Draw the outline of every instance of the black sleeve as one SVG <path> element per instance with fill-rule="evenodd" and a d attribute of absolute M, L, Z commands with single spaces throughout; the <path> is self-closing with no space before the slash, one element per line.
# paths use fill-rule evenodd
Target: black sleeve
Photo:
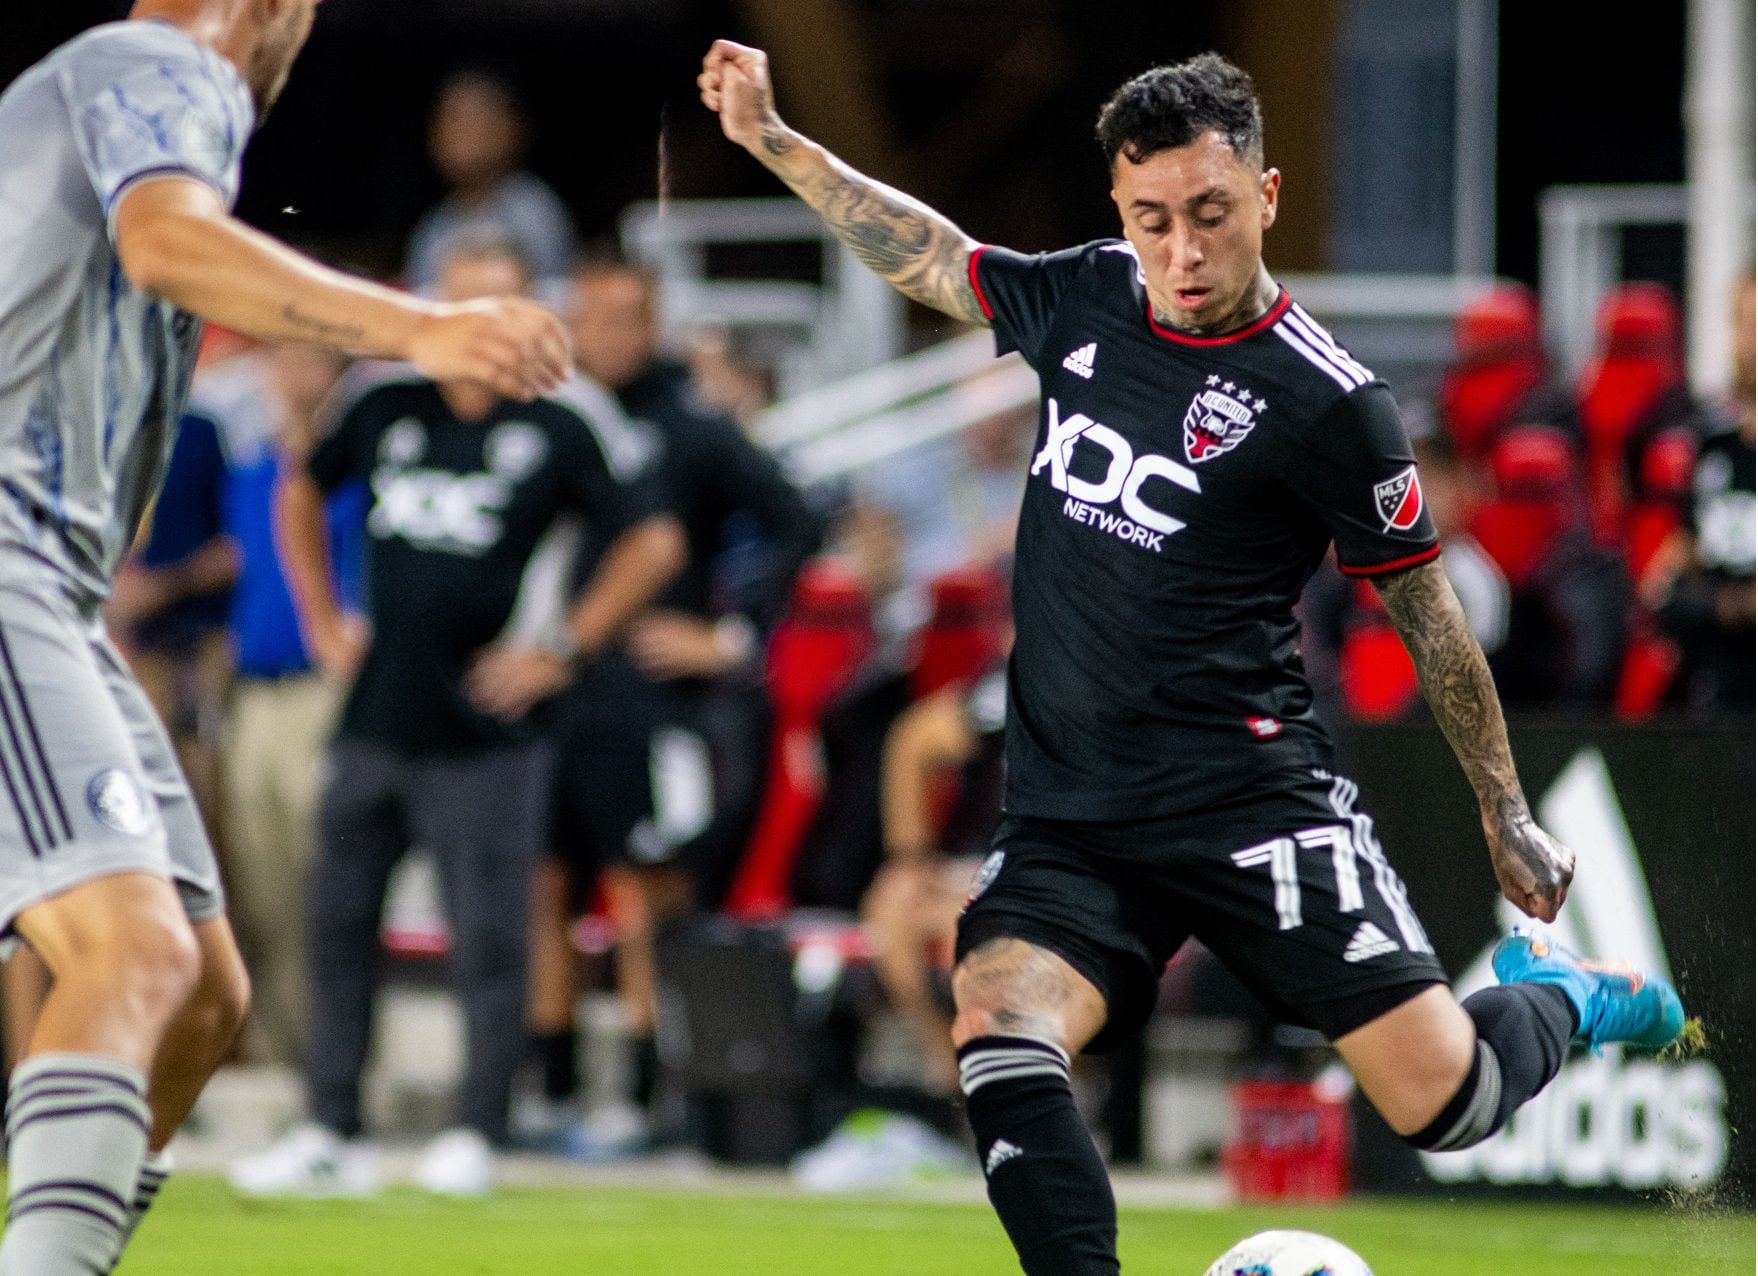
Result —
<path fill-rule="evenodd" d="M 559 432 L 563 444 L 558 450 L 567 498 L 606 543 L 647 517 L 670 511 L 674 506 L 661 475 L 658 447 L 650 440 L 644 455 L 631 438 L 619 433 L 615 438 L 606 437 L 606 430 L 629 431 L 634 427 L 626 421 L 605 422 L 589 418 L 582 413 L 569 418 Z"/>
<path fill-rule="evenodd" d="M 1346 575 L 1371 577 L 1406 569 L 1435 559 L 1441 550 L 1426 507 L 1412 451 L 1392 394 L 1384 383 L 1375 381 L 1346 394 L 1296 438 L 1284 454 L 1283 482 L 1290 492 L 1330 530 L 1336 544 L 1338 566 Z"/>
<path fill-rule="evenodd" d="M 762 538 L 762 564 L 738 589 L 737 608 L 763 633 L 777 623 L 787 606 L 797 574 L 818 548 L 824 532 L 823 523 L 784 474 L 773 456 L 749 440 L 735 422 L 724 418 L 704 421 L 701 436 L 705 446 L 700 460 L 725 488 L 725 509 L 747 516 Z"/>
<path fill-rule="evenodd" d="M 303 463 L 305 471 L 326 494 L 335 490 L 350 478 L 365 475 L 371 467 L 373 452 L 377 445 L 378 425 L 382 417 L 379 407 L 379 393 L 369 391 L 342 410 L 334 425 L 314 447 Z"/>
<path fill-rule="evenodd" d="M 1054 253 L 1029 255 L 994 246 L 976 248 L 970 259 L 971 282 L 984 314 L 992 323 L 999 355 L 1019 350 L 1030 364 L 1037 362 L 1056 310 L 1091 246 L 1082 246 Z"/>

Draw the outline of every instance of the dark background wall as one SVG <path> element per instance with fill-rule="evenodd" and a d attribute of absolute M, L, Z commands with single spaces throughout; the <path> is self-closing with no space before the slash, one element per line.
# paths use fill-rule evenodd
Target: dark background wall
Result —
<path fill-rule="evenodd" d="M 1399 162 L 1372 129 L 1397 126 L 1399 96 L 1344 81 L 1337 43 L 1362 0 L 1269 0 L 1151 5 L 1064 0 L 324 0 L 316 30 L 282 104 L 252 149 L 241 212 L 275 233 L 324 242 L 375 262 L 394 262 L 402 237 L 439 190 L 423 151 L 424 117 L 439 78 L 460 64 L 497 68 L 513 79 L 539 121 L 532 165 L 565 195 L 587 236 L 608 232 L 624 203 L 656 194 L 662 124 L 673 195 L 768 195 L 778 188 L 756 165 L 726 145 L 696 101 L 692 77 L 710 37 L 725 33 L 777 49 L 785 111 L 884 176 L 924 195 L 980 236 L 1038 249 L 1112 233 L 1115 223 L 1090 131 L 1099 103 L 1116 84 L 1147 65 L 1215 47 L 1236 57 L 1257 75 L 1265 100 L 1272 160 L 1285 170 L 1287 203 L 1271 256 L 1285 270 L 1330 266 L 1332 211 L 1366 190 L 1358 165 Z M 1499 270 L 1529 280 L 1536 275 L 1535 195 L 1557 181 L 1678 180 L 1682 175 L 1683 0 L 1656 0 L 1637 22 L 1614 22 L 1588 0 L 1554 0 L 1544 5 L 1501 5 Z M 13 1 L 0 7 L 0 84 L 76 31 L 124 11 L 122 0 Z M 1670 279 L 1678 269 L 1677 235 L 1633 242 L 1634 273 Z"/>

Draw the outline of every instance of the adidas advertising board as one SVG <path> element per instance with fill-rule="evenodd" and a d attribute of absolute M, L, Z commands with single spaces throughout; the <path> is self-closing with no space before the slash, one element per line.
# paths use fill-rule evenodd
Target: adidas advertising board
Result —
<path fill-rule="evenodd" d="M 1751 1201 L 1753 1178 L 1753 738 L 1750 728 L 1515 726 L 1514 747 L 1540 822 L 1577 852 L 1579 866 L 1567 904 L 1549 933 L 1585 957 L 1622 960 L 1673 977 L 1691 1015 L 1703 1018 L 1709 1046 L 1693 1058 L 1654 1058 L 1608 1046 L 1601 1055 L 1574 1053 L 1557 1078 L 1489 1141 L 1453 1154 L 1416 1154 L 1358 1100 L 1356 1181 L 1365 1190 L 1446 1193 L 1633 1194 L 1709 1190 L 1724 1203 Z M 1363 800 L 1461 997 L 1491 982 L 1489 948 L 1522 917 L 1498 895 L 1477 828 L 1473 802 L 1444 743 L 1414 727 L 1344 732 L 1345 764 L 1362 783 Z"/>

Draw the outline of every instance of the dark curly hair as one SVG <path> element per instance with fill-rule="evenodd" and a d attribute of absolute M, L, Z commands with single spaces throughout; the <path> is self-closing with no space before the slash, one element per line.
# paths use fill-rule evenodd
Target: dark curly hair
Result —
<path fill-rule="evenodd" d="M 1263 160 L 1263 123 L 1255 86 L 1248 74 L 1219 55 L 1210 51 L 1180 63 L 1155 67 L 1122 85 L 1102 107 L 1095 134 L 1110 167 L 1120 152 L 1135 164 L 1160 151 L 1185 146 L 1207 131 L 1220 131 L 1241 161 L 1259 167 Z"/>

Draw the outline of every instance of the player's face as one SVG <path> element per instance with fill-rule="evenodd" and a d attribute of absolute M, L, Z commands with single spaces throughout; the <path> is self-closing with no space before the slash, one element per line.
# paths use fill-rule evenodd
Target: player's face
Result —
<path fill-rule="evenodd" d="M 604 386 L 617 390 L 636 379 L 652 362 L 658 343 L 657 315 L 650 285 L 639 275 L 617 271 L 594 271 L 579 276 L 574 283 L 570 321 L 577 362 L 581 370 Z"/>
<path fill-rule="evenodd" d="M 297 56 L 310 34 L 319 0 L 255 0 L 260 23 L 258 41 L 249 65 L 248 81 L 255 103 L 259 123 L 269 113 L 285 85 Z"/>
<path fill-rule="evenodd" d="M 1153 307 L 1161 321 L 1180 330 L 1199 331 L 1232 326 L 1260 271 L 1263 234 L 1274 221 L 1280 176 L 1276 170 L 1261 171 L 1241 158 L 1220 132 L 1210 130 L 1185 146 L 1158 151 L 1136 164 L 1121 152 L 1114 162 L 1112 196 L 1121 214 L 1124 234 L 1139 255 Z"/>

